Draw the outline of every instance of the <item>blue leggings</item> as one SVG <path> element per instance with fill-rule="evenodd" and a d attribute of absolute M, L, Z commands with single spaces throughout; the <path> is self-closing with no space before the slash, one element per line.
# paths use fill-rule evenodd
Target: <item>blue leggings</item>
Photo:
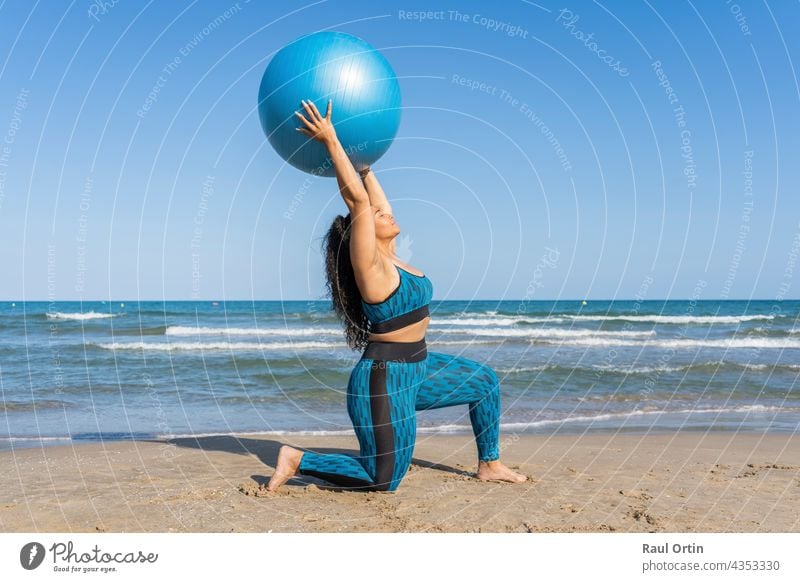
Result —
<path fill-rule="evenodd" d="M 416 435 L 416 411 L 467 404 L 480 461 L 498 460 L 500 403 L 499 380 L 491 367 L 462 357 L 427 351 L 424 338 L 416 343 L 370 342 L 350 376 L 347 392 L 347 409 L 360 445 L 360 455 L 328 454 L 304 451 L 298 473 L 317 477 L 344 488 L 369 491 L 395 491 L 410 466 Z"/>

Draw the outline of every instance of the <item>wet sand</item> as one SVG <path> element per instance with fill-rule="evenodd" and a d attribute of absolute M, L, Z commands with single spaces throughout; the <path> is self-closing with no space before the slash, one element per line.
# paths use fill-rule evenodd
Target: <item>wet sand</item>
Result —
<path fill-rule="evenodd" d="M 0 528 L 5 532 L 595 532 L 800 532 L 800 436 L 774 434 L 681 432 L 668 434 L 501 435 L 502 461 L 530 477 L 522 484 L 483 482 L 473 477 L 478 464 L 472 435 L 419 435 L 412 465 L 395 493 L 343 491 L 312 477 L 296 477 L 271 494 L 263 488 L 271 475 L 279 446 L 284 443 L 325 452 L 357 452 L 356 436 L 222 436 L 154 441 L 119 441 L 0 451 Z"/>

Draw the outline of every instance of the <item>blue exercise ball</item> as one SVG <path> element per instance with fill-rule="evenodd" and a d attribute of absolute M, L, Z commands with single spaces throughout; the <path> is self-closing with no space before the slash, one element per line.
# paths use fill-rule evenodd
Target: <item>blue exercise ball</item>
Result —
<path fill-rule="evenodd" d="M 350 34 L 326 31 L 304 35 L 283 48 L 275 54 L 264 72 L 259 89 L 258 108 L 261 125 L 269 141 L 280 156 L 296 168 L 315 175 L 335 177 L 335 169 L 324 145 L 295 129 L 304 125 L 295 112 L 308 116 L 301 103 L 302 99 L 313 101 L 322 116 L 326 114 L 328 99 L 332 100 L 332 119 L 338 138 L 357 171 L 378 160 L 388 149 L 398 131 L 401 111 L 401 101 L 399 84 L 392 68 L 383 55 L 367 42 Z"/>

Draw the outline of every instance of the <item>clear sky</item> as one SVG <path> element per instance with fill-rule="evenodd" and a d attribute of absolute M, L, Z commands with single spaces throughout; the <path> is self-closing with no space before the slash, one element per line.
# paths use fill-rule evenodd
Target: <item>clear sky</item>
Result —
<path fill-rule="evenodd" d="M 343 0 L 308 2 L 0 1 L 0 245 L 3 261 L 0 300 L 141 299 L 323 299 L 321 239 L 335 215 L 346 211 L 332 178 L 312 177 L 284 164 L 265 139 L 257 116 L 258 82 L 272 54 L 302 34 L 318 30 L 344 31 L 366 39 L 387 57 L 399 78 L 404 105 L 399 133 L 388 153 L 373 166 L 393 205 L 401 230 L 397 254 L 434 280 L 434 299 L 676 299 L 701 295 L 703 299 L 800 298 L 800 89 L 798 80 L 800 4 L 796 2 L 670 1 L 558 2 L 370 2 Z"/>

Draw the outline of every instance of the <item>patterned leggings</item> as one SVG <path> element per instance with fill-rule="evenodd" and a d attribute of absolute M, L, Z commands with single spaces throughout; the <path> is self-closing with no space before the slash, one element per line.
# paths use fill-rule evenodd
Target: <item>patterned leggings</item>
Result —
<path fill-rule="evenodd" d="M 427 351 L 424 338 L 416 343 L 371 342 L 350 375 L 347 392 L 347 409 L 360 445 L 360 455 L 327 454 L 305 451 L 300 462 L 299 473 L 318 477 L 339 486 L 364 491 L 395 491 L 410 466 L 416 435 L 416 411 L 467 404 L 480 461 L 498 460 L 500 403 L 499 380 L 491 367 L 462 357 Z"/>

